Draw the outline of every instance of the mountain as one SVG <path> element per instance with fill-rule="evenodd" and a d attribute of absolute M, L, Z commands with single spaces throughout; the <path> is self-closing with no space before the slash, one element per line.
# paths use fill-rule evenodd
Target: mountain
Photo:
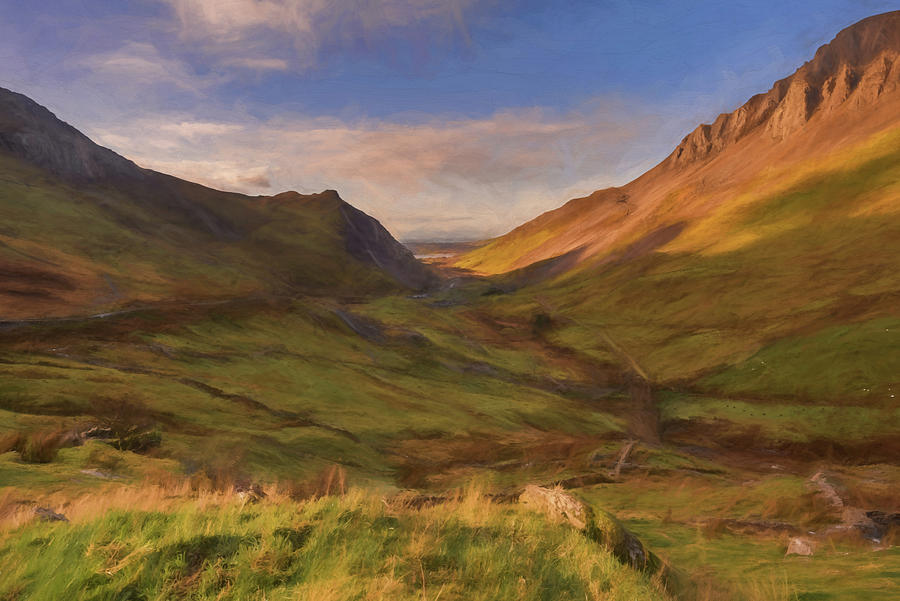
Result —
<path fill-rule="evenodd" d="M 601 190 L 551 211 L 456 259 L 456 266 L 495 276 L 497 289 L 508 293 L 484 302 L 499 322 L 539 318 L 553 342 L 605 357 L 611 354 L 655 385 L 708 396 L 709 401 L 689 406 L 707 417 L 726 399 L 782 399 L 788 403 L 850 403 L 878 411 L 884 423 L 895 423 L 895 392 L 900 361 L 900 11 L 868 18 L 841 32 L 792 75 L 734 111 L 690 132 L 667 159 L 628 185 Z M 836 436 L 844 442 L 861 436 L 859 431 Z"/>
<path fill-rule="evenodd" d="M 188 300 L 260 294 L 305 294 L 364 295 L 379 291 L 425 288 L 434 280 L 430 272 L 376 220 L 343 201 L 333 189 L 312 196 L 289 192 L 265 198 L 218 191 L 141 167 L 94 142 L 24 95 L 0 88 L 0 275 L 0 311 L 4 318 L 34 317 L 106 310 L 121 305 L 164 300 Z"/>
<path fill-rule="evenodd" d="M 791 76 L 776 82 L 768 92 L 755 96 L 731 113 L 721 115 L 710 124 L 703 124 L 687 135 L 673 152 L 656 167 L 625 186 L 601 190 L 542 215 L 459 259 L 457 266 L 488 274 L 505 272 L 573 252 L 579 262 L 623 252 L 629 245 L 638 244 L 638 248 L 660 247 L 670 237 L 709 216 L 714 211 L 733 202 L 745 186 L 775 167 L 787 172 L 787 166 L 823 159 L 839 150 L 854 147 L 880 132 L 892 130 L 900 121 L 900 10 L 868 18 L 842 31 Z"/>

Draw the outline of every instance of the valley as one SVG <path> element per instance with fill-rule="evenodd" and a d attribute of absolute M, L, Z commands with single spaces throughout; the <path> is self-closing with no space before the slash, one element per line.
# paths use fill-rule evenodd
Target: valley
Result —
<path fill-rule="evenodd" d="M 144 168 L 95 143 L 26 96 L 0 90 L 0 599 L 533 599 L 819 601 L 895 600 L 900 580 L 900 311 L 900 12 L 871 17 L 845 30 L 794 74 L 733 112 L 693 131 L 667 159 L 631 183 L 578 198 L 491 241 L 399 243 L 378 221 L 344 201 L 336 190 L 256 196 L 220 191 Z M 536 484 L 559 504 L 584 503 L 587 517 L 529 505 L 522 492 Z"/>

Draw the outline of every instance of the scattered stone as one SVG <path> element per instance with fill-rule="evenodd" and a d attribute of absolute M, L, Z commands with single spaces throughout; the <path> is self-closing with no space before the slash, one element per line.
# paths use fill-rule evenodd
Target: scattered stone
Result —
<path fill-rule="evenodd" d="M 809 539 L 801 537 L 795 537 L 790 539 L 785 556 L 792 555 L 807 556 L 812 556 L 814 552 L 814 543 Z"/>
<path fill-rule="evenodd" d="M 93 426 L 79 434 L 84 439 L 98 439 L 102 440 L 114 438 L 115 436 L 111 428 L 97 426 Z"/>
<path fill-rule="evenodd" d="M 889 530 L 893 528 L 900 528 L 900 513 L 887 514 L 887 513 L 879 511 L 867 511 L 866 516 L 873 522 L 885 530 Z"/>
<path fill-rule="evenodd" d="M 42 521 L 51 522 L 55 522 L 59 521 L 64 522 L 68 522 L 67 517 L 62 514 L 56 512 L 49 508 L 43 507 L 35 507 L 34 510 L 35 515 Z"/>

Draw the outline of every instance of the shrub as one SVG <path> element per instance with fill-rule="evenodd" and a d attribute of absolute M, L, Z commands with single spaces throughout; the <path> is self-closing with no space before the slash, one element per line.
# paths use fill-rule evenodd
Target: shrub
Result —
<path fill-rule="evenodd" d="M 114 447 L 122 451 L 144 452 L 161 444 L 161 434 L 153 429 L 155 425 L 152 413 L 143 402 L 127 399 L 120 399 L 105 397 L 100 397 L 93 402 L 92 413 L 101 428 L 107 431 Z"/>
<path fill-rule="evenodd" d="M 50 463 L 57 457 L 59 450 L 70 437 L 68 432 L 63 430 L 55 430 L 53 431 L 42 431 L 32 433 L 19 437 L 18 447 L 16 449 L 19 453 L 21 460 L 28 463 Z"/>
<path fill-rule="evenodd" d="M 306 480 L 291 482 L 285 485 L 285 493 L 294 500 L 315 499 L 335 495 L 343 496 L 347 490 L 347 477 L 345 469 L 341 465 L 333 464 L 323 468 L 318 474 Z"/>

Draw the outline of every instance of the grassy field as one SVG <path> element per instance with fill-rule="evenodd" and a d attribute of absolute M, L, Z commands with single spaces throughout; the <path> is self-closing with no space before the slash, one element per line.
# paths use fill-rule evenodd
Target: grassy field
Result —
<path fill-rule="evenodd" d="M 184 470 L 232 471 L 257 479 L 303 478 L 336 461 L 364 480 L 425 484 L 422 479 L 465 474 L 469 465 L 496 469 L 499 478 L 526 465 L 533 454 L 552 464 L 577 447 L 586 453 L 600 441 L 624 437 L 624 419 L 614 411 L 615 389 L 605 392 L 610 404 L 559 387 L 569 381 L 577 384 L 586 377 L 565 361 L 535 354 L 530 334 L 519 344 L 506 344 L 484 324 L 421 304 L 416 315 L 412 300 L 397 298 L 350 308 L 315 300 L 207 309 L 205 317 L 170 311 L 149 311 L 101 322 L 11 330 L 5 335 L 0 391 L 3 432 L 34 432 L 84 428 L 98 419 L 93 408 L 99 399 L 117 399 L 141 407 L 162 434 L 161 446 L 152 453 L 179 461 Z M 541 462 L 537 466 L 551 474 L 566 468 Z M 406 314 L 402 325 L 390 322 L 390 314 Z"/>
<path fill-rule="evenodd" d="M 669 596 L 648 576 L 622 564 L 610 552 L 573 529 L 553 523 L 516 505 L 499 506 L 471 491 L 435 506 L 416 509 L 398 500 L 387 501 L 371 491 L 351 490 L 344 496 L 297 502 L 271 491 L 273 497 L 255 506 L 242 503 L 237 496 L 211 493 L 178 497 L 148 488 L 120 491 L 110 507 L 94 496 L 71 503 L 72 523 L 35 523 L 0 534 L 0 599 L 27 599 L 282 599 L 327 600 L 360 599 L 511 599 L 665 600 Z"/>
<path fill-rule="evenodd" d="M 765 521 L 818 530 L 839 520 L 810 490 L 807 479 L 822 466 L 837 474 L 848 501 L 865 508 L 898 511 L 890 488 L 900 475 L 887 464 L 879 471 L 857 463 L 844 467 L 799 455 L 774 456 L 764 449 L 775 444 L 807 443 L 822 437 L 845 441 L 864 440 L 895 427 L 897 414 L 890 406 L 722 398 L 709 393 L 659 389 L 654 392 L 664 443 L 638 444 L 616 483 L 581 486 L 577 494 L 621 517 L 659 555 L 686 575 L 692 589 L 664 593 L 644 576 L 617 565 L 577 534 L 524 516 L 516 506 L 490 504 L 484 499 L 391 511 L 380 501 L 410 489 L 441 496 L 477 481 L 485 492 L 507 494 L 529 482 L 550 483 L 581 477 L 608 477 L 630 432 L 629 378 L 617 349 L 598 339 L 595 350 L 565 346 L 553 322 L 549 330 L 520 315 L 497 317 L 479 307 L 497 297 L 480 283 L 436 298 L 387 297 L 347 306 L 321 299 L 281 300 L 205 308 L 151 310 L 106 320 L 7 330 L 3 335 L 1 437 L 82 431 L 104 419 L 94 410 L 99 398 L 110 398 L 144 407 L 160 445 L 135 453 L 95 439 L 59 448 L 48 463 L 27 462 L 16 449 L 0 455 L 0 481 L 8 518 L 0 549 L 6 599 L 49 599 L 87 588 L 83 598 L 320 598 L 325 599 L 422 597 L 423 573 L 426 598 L 665 598 L 666 594 L 685 599 L 887 599 L 888 582 L 900 559 L 893 550 L 875 551 L 870 543 L 838 539 L 810 561 L 783 558 L 787 533 L 719 531 L 714 520 Z M 273 494 L 263 504 L 241 506 L 233 487 L 258 482 Z M 72 523 L 38 524 L 29 510 L 35 503 L 64 513 Z M 330 479 L 339 468 L 342 486 L 362 487 L 348 496 L 300 502 L 290 499 L 337 492 Z M 310 537 L 301 549 L 291 549 L 291 529 Z M 50 566 L 66 566 L 49 580 L 35 576 Z M 842 566 L 852 566 L 852 580 L 829 575 Z M 374 527 L 390 517 L 393 531 Z M 725 443 L 733 437 L 747 456 Z M 342 525 L 342 514 L 359 516 Z"/>
<path fill-rule="evenodd" d="M 634 478 L 626 485 L 600 485 L 581 492 L 585 498 L 612 511 L 656 553 L 674 565 L 688 567 L 694 582 L 701 586 L 713 575 L 718 583 L 729 583 L 748 597 L 830 601 L 886 601 L 895 598 L 900 552 L 893 539 L 876 545 L 845 534 L 823 539 L 812 557 L 784 556 L 789 538 L 813 531 L 823 531 L 839 519 L 828 503 L 813 493 L 806 479 L 774 469 L 768 474 L 727 471 L 714 474 L 695 473 L 676 481 L 663 475 Z M 889 495 L 897 476 L 896 466 L 874 465 L 863 468 L 845 468 L 837 474 L 856 500 L 870 494 L 869 503 L 880 493 Z M 878 481 L 881 491 L 868 488 Z M 785 525 L 796 527 L 792 532 Z"/>

